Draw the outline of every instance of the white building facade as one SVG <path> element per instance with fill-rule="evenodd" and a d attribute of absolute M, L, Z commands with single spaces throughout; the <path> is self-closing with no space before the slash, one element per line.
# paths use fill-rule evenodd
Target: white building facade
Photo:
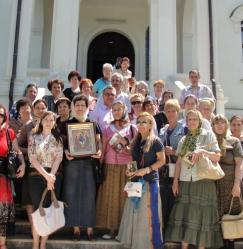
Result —
<path fill-rule="evenodd" d="M 242 42 L 243 0 L 117 0 L 21 0 L 0 0 L 0 84 L 1 88 L 0 95 L 1 102 L 7 104 L 11 79 L 14 84 L 14 100 L 22 95 L 24 87 L 33 80 L 41 87 L 46 87 L 47 80 L 58 77 L 67 81 L 67 74 L 74 69 L 78 69 L 83 77 L 89 77 L 95 80 L 101 73 L 101 66 L 105 61 L 114 64 L 117 56 L 126 56 L 131 58 L 133 71 L 137 80 L 145 80 L 152 82 L 157 79 L 165 79 L 168 88 L 179 94 L 180 89 L 178 81 L 188 84 L 187 73 L 192 68 L 197 68 L 201 73 L 202 82 L 212 87 L 211 77 L 215 79 L 215 85 L 217 100 L 217 111 L 229 115 L 243 113 L 243 103 L 241 99 L 243 94 L 243 61 Z"/>

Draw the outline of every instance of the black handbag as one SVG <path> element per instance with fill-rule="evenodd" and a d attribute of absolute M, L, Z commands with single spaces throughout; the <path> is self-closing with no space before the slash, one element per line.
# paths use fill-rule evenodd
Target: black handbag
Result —
<path fill-rule="evenodd" d="M 102 164 L 101 166 L 99 159 L 92 158 L 93 169 L 94 175 L 95 180 L 97 184 L 102 184 L 104 180 L 105 176 L 104 172 L 104 168 Z"/>
<path fill-rule="evenodd" d="M 13 150 L 12 146 L 12 142 L 10 138 L 9 132 L 7 129 L 6 134 L 7 141 L 8 147 L 7 165 L 7 177 L 10 179 L 14 179 L 16 177 L 17 171 L 20 165 L 20 161 L 19 161 L 17 153 Z"/>

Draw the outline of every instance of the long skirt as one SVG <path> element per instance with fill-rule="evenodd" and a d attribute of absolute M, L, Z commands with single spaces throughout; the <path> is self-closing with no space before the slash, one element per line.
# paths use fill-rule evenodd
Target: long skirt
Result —
<path fill-rule="evenodd" d="M 15 214 L 14 203 L 13 196 L 12 192 L 11 181 L 4 176 L 2 175 L 0 175 L 0 236 L 2 237 L 6 237 L 7 229 L 9 226 L 14 224 Z"/>
<path fill-rule="evenodd" d="M 125 198 L 124 187 L 126 183 L 126 177 L 125 173 L 127 166 L 125 165 L 116 165 L 108 164 L 104 166 L 105 168 L 105 180 L 99 187 L 97 199 L 96 218 L 96 226 L 113 230 L 117 230 L 119 227 L 122 215 L 125 202 Z"/>
<path fill-rule="evenodd" d="M 138 203 L 132 198 L 127 198 L 125 205 L 123 214 L 117 238 L 122 244 L 124 248 L 135 249 L 163 249 L 162 228 L 162 218 L 161 205 L 159 191 L 159 185 L 157 181 L 154 181 L 149 183 L 145 183 L 145 192 Z"/>
<path fill-rule="evenodd" d="M 179 194 L 172 209 L 165 233 L 165 241 L 185 242 L 197 246 L 216 248 L 223 246 L 223 239 L 220 230 L 216 191 L 215 182 L 210 180 L 201 180 L 194 182 L 180 182 L 180 187 Z"/>
<path fill-rule="evenodd" d="M 76 160 L 66 161 L 64 168 L 64 174 L 63 195 L 63 199 L 67 206 L 65 209 L 65 225 L 69 227 L 77 226 L 82 227 L 95 227 L 95 207 L 96 187 L 96 183 L 95 183 L 93 167 L 91 159 L 80 159 Z"/>

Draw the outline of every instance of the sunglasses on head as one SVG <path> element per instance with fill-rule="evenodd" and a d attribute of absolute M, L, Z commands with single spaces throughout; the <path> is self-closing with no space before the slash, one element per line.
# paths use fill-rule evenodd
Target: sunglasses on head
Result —
<path fill-rule="evenodd" d="M 132 105 L 141 104 L 143 102 L 139 101 L 132 101 L 131 103 Z"/>

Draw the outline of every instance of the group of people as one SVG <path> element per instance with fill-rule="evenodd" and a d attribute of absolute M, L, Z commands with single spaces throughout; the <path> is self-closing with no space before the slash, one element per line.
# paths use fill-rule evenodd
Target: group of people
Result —
<path fill-rule="evenodd" d="M 200 82 L 200 73 L 196 70 L 190 70 L 189 75 L 191 85 L 183 89 L 179 101 L 175 99 L 171 90 L 165 90 L 165 82 L 159 79 L 153 83 L 153 94 L 149 94 L 148 84 L 144 81 L 136 81 L 129 69 L 130 63 L 129 58 L 125 57 L 120 59 L 120 68 L 115 68 L 109 63 L 103 64 L 103 76 L 94 83 L 89 79 L 82 79 L 78 71 L 69 72 L 68 78 L 71 87 L 64 90 L 64 82 L 58 79 L 49 81 L 47 86 L 51 94 L 37 100 L 38 87 L 33 82 L 27 86 L 23 97 L 14 104 L 9 115 L 4 105 L 0 107 L 0 249 L 6 249 L 6 237 L 8 226 L 14 222 L 14 204 L 13 191 L 17 193 L 17 200 L 25 207 L 32 230 L 33 242 L 33 249 L 45 249 L 48 237 L 40 237 L 33 226 L 31 214 L 38 209 L 42 194 L 45 189 L 54 190 L 58 198 L 64 201 L 67 205 L 65 209 L 65 226 L 73 228 L 73 240 L 80 240 L 81 228 L 85 228 L 88 241 L 94 240 L 94 227 L 105 228 L 109 233 L 102 235 L 103 239 L 117 238 L 125 248 L 136 249 L 163 249 L 166 242 L 181 242 L 181 249 L 188 249 L 190 244 L 201 248 L 234 248 L 234 241 L 223 240 L 219 220 L 229 211 L 231 199 L 234 198 L 232 213 L 237 214 L 241 212 L 240 198 L 241 194 L 242 166 L 243 122 L 241 116 L 233 116 L 229 123 L 226 117 L 214 114 L 215 100 L 211 90 Z M 75 157 L 70 151 L 69 136 L 67 128 L 70 124 L 92 123 L 95 132 L 96 154 Z M 200 178 L 197 174 L 197 163 L 202 155 L 214 162 L 218 161 L 226 176 L 216 181 Z M 17 153 L 21 162 L 14 185 L 5 173 L 10 142 Z M 124 188 L 128 180 L 142 183 L 142 197 L 125 197 Z M 137 168 L 134 172 L 129 171 L 127 166 L 131 161 L 136 161 Z M 97 180 L 97 168 L 102 170 L 103 181 Z M 188 152 L 192 153 L 189 162 L 183 159 Z"/>

